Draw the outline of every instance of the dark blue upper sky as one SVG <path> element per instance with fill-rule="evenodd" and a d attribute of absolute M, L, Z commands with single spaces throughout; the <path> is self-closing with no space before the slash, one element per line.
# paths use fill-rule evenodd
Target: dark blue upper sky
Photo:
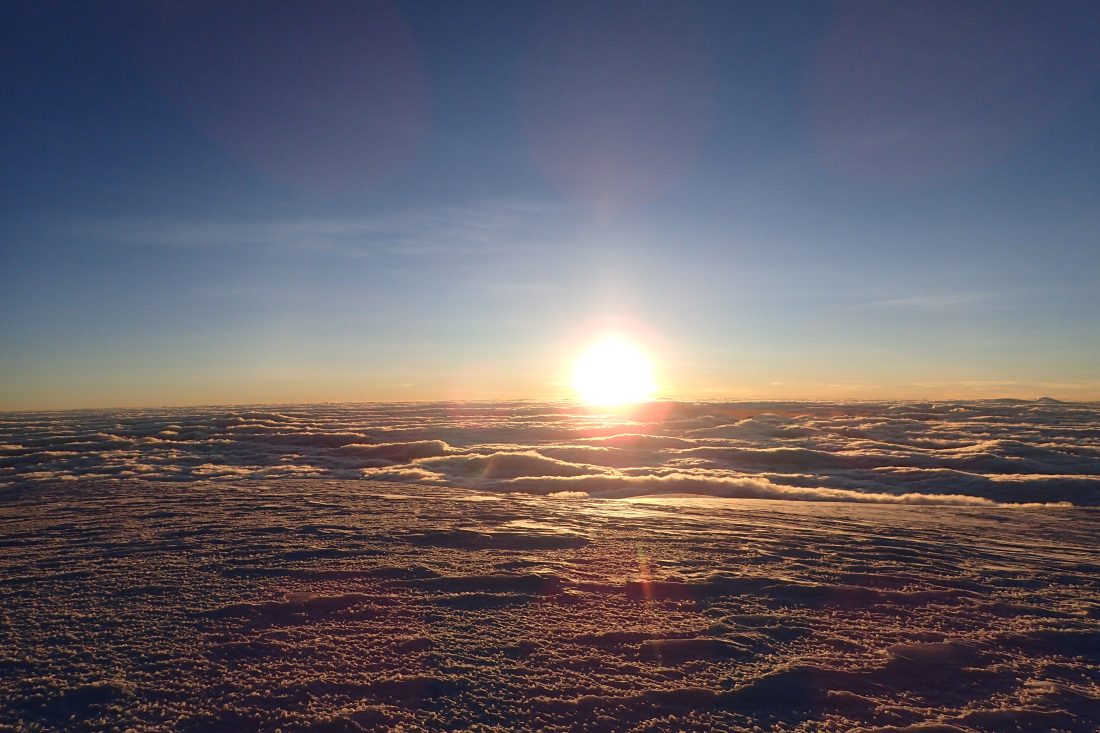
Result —
<path fill-rule="evenodd" d="M 0 8 L 4 68 L 0 256 L 0 408 L 171 403 L 561 396 L 569 361 L 583 342 L 608 328 L 627 333 L 655 355 L 664 394 L 689 397 L 1055 396 L 1100 399 L 1100 144 L 1100 6 L 1093 3 L 306 3 L 27 3 Z"/>

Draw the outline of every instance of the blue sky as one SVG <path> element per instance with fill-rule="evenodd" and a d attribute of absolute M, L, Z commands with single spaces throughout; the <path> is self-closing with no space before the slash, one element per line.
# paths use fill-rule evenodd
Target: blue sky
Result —
<path fill-rule="evenodd" d="M 1100 11 L 1089 3 L 733 3 L 609 4 L 533 3 L 285 4 L 11 3 L 3 7 L 4 106 L 0 296 L 0 409 L 327 400 L 465 399 L 568 396 L 568 364 L 585 343 L 608 329 L 626 333 L 652 352 L 666 396 L 821 398 L 1041 396 L 1100 400 L 1100 142 Z"/>

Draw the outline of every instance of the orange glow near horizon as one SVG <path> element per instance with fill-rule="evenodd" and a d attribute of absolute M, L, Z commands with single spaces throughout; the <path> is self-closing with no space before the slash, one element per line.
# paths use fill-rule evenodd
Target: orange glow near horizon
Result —
<path fill-rule="evenodd" d="M 632 342 L 619 336 L 607 336 L 588 347 L 574 362 L 572 385 L 578 399 L 587 405 L 613 407 L 640 403 L 652 400 L 656 396 L 657 386 L 652 361 L 644 351 Z"/>

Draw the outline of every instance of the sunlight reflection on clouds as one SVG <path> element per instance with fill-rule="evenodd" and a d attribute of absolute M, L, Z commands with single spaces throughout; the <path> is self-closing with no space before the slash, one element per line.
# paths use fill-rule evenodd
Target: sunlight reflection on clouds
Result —
<path fill-rule="evenodd" d="M 1100 504 L 1100 407 L 1049 402 L 988 401 L 963 403 L 655 403 L 628 413 L 604 414 L 565 403 L 445 403 L 296 405 L 262 408 L 208 408 L 30 413 L 0 415 L 0 482 L 21 487 L 56 479 L 137 477 L 174 481 L 290 477 L 382 479 L 414 484 L 545 494 L 571 491 L 610 497 L 668 493 L 807 500 L 934 504 L 1049 503 Z"/>

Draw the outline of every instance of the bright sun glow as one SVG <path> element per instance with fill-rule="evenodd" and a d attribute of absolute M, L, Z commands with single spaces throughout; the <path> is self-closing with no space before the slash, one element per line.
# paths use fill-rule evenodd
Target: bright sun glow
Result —
<path fill-rule="evenodd" d="M 573 387 L 579 399 L 586 404 L 604 406 L 614 406 L 644 402 L 652 399 L 657 391 L 652 363 L 643 351 L 631 343 L 618 337 L 607 337 L 588 348 L 576 361 L 573 374 Z"/>

